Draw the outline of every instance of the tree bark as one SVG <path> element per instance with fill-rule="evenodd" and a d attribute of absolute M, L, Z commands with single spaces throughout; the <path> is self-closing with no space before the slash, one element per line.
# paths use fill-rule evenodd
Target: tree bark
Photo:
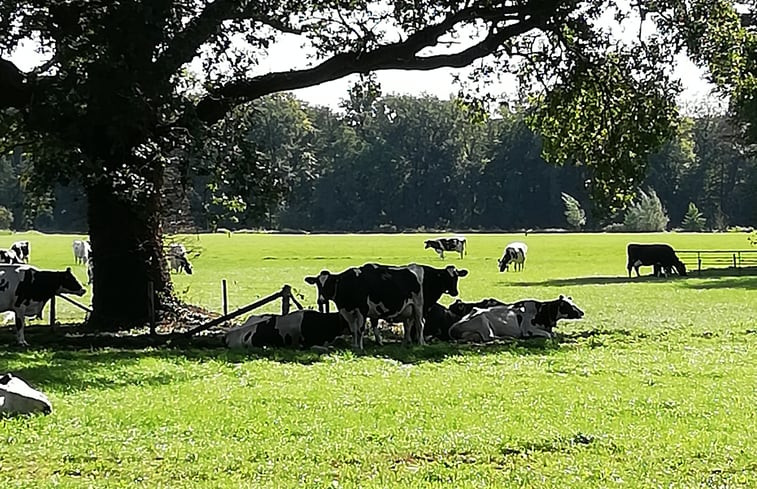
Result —
<path fill-rule="evenodd" d="M 87 325 L 93 330 L 121 330 L 144 325 L 149 323 L 147 281 L 153 281 L 155 310 L 161 312 L 173 299 L 173 290 L 163 249 L 159 192 L 146 192 L 136 202 L 117 195 L 108 184 L 97 184 L 88 188 L 88 210 L 89 228 L 93 257 L 93 312 Z M 162 174 L 156 172 L 149 181 L 159 190 L 162 184 Z"/>

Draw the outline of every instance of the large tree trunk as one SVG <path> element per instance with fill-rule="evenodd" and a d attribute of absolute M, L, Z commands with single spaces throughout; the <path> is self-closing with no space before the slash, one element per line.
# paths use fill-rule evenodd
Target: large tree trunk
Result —
<path fill-rule="evenodd" d="M 160 192 L 145 192 L 136 201 L 117 195 L 108 184 L 98 184 L 88 188 L 88 207 L 89 229 L 94 262 L 93 295 L 93 312 L 88 325 L 95 330 L 119 330 L 143 325 L 148 322 L 148 282 L 153 282 L 155 309 L 160 311 L 173 301 L 173 291 L 163 250 L 160 216 Z M 157 172 L 150 179 L 155 188 L 161 189 L 162 175 Z"/>

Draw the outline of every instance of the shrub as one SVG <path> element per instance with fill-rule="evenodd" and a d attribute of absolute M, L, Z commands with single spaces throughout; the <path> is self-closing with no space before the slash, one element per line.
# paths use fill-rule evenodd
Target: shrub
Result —
<path fill-rule="evenodd" d="M 570 195 L 564 192 L 561 193 L 565 208 L 564 214 L 568 223 L 573 229 L 578 230 L 586 223 L 585 213 L 576 199 Z"/>
<path fill-rule="evenodd" d="M 0 206 L 0 229 L 10 229 L 13 222 L 13 214 L 10 210 L 3 206 Z"/>
<path fill-rule="evenodd" d="M 626 231 L 639 232 L 656 232 L 665 230 L 669 221 L 667 214 L 659 198 L 654 190 L 650 188 L 647 193 L 641 191 L 638 200 L 627 210 L 624 220 L 624 227 Z"/>
<path fill-rule="evenodd" d="M 704 230 L 706 222 L 706 219 L 693 202 L 690 202 L 686 213 L 682 222 L 682 228 L 687 231 L 699 232 Z"/>

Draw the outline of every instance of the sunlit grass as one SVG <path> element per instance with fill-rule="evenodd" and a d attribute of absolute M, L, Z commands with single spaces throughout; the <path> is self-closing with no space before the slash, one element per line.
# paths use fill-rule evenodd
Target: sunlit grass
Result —
<path fill-rule="evenodd" d="M 0 372 L 13 371 L 48 393 L 56 409 L 51 416 L 0 420 L 0 483 L 6 487 L 422 487 L 681 487 L 753 487 L 756 479 L 757 386 L 757 276 L 724 270 L 678 279 L 626 279 L 625 246 L 628 242 L 666 242 L 680 249 L 747 249 L 746 237 L 738 234 L 577 235 L 468 235 L 469 253 L 463 261 L 451 254 L 444 262 L 423 247 L 424 235 L 296 236 L 221 234 L 181 237 L 189 248 L 201 252 L 193 261 L 196 274 L 175 276 L 177 290 L 185 299 L 221 311 L 220 279 L 229 280 L 231 308 L 241 306 L 290 284 L 311 307 L 316 293 L 302 278 L 326 268 L 335 271 L 366 262 L 456 264 L 472 271 L 459 285 L 463 299 L 571 296 L 586 312 L 585 320 L 560 324 L 558 341 L 529 341 L 487 346 L 434 344 L 426 347 L 369 346 L 364 356 L 343 349 L 329 354 L 280 350 L 237 352 L 220 349 L 168 349 L 70 351 L 49 349 L 18 350 L 10 344 L 0 356 Z M 30 235 L 33 263 L 43 268 L 73 267 L 80 278 L 87 276 L 84 267 L 72 265 L 71 236 Z M 497 273 L 496 261 L 507 241 L 526 240 L 530 251 L 523 273 Z"/>

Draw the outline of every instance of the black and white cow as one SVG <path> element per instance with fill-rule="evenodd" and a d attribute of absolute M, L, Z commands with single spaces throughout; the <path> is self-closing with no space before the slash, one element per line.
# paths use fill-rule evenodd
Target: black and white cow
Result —
<path fill-rule="evenodd" d="M 10 249 L 0 249 L 0 264 L 21 264 L 23 263 L 18 257 L 14 251 Z"/>
<path fill-rule="evenodd" d="M 553 336 L 552 329 L 556 326 L 558 319 L 580 319 L 585 314 L 568 298 L 561 295 L 558 299 L 551 301 L 524 300 L 511 304 L 479 309 L 475 308 L 467 315 L 450 327 L 449 334 L 450 338 L 458 340 L 488 342 L 498 338 L 523 338 L 540 337 L 549 338 Z"/>
<path fill-rule="evenodd" d="M 30 248 L 31 250 L 30 242 L 26 240 L 14 242 L 9 249 L 14 252 L 20 261 L 25 263 L 29 263 L 30 257 Z"/>
<path fill-rule="evenodd" d="M 410 344 L 412 331 L 418 344 L 424 344 L 424 312 L 438 301 L 442 294 L 458 295 L 457 284 L 458 278 L 466 276 L 468 270 L 458 270 L 452 265 L 440 270 L 429 266 L 413 264 L 402 267 L 371 264 L 367 264 L 360 267 L 348 269 L 336 275 L 324 269 L 318 276 L 305 278 L 306 282 L 318 287 L 319 304 L 330 300 L 334 301 L 339 311 L 349 323 L 353 338 L 353 347 L 362 350 L 363 346 L 362 335 L 367 317 L 376 318 L 391 322 L 404 322 L 404 340 L 405 344 Z"/>
<path fill-rule="evenodd" d="M 573 303 L 572 298 L 561 295 L 556 300 L 547 301 L 532 299 L 523 299 L 509 304 L 493 298 L 486 299 L 473 303 L 466 303 L 458 299 L 449 308 L 453 314 L 462 317 L 468 315 L 475 309 L 486 309 L 503 306 L 515 309 L 520 308 L 532 318 L 531 325 L 551 333 L 556 326 L 559 319 L 580 319 L 585 313 Z"/>
<path fill-rule="evenodd" d="M 63 271 L 57 271 L 39 270 L 34 267 L 26 265 L 0 265 L 0 312 L 12 311 L 15 315 L 15 322 L 18 344 L 27 345 L 24 334 L 25 317 L 39 316 L 46 303 L 56 294 L 68 293 L 80 296 L 84 294 L 85 290 L 72 273 L 70 267 Z"/>
<path fill-rule="evenodd" d="M 171 270 L 175 273 L 183 271 L 190 275 L 193 273 L 192 266 L 187 257 L 187 251 L 184 245 L 179 243 L 172 243 L 169 248 L 167 256 Z"/>
<path fill-rule="evenodd" d="M 309 310 L 302 310 L 283 315 L 270 315 L 252 316 L 242 325 L 227 332 L 225 336 L 225 343 L 229 348 L 248 347 L 262 347 L 266 346 L 304 348 L 315 346 L 324 346 L 334 341 L 337 337 L 350 334 L 349 326 L 343 317 L 338 313 L 325 313 Z"/>
<path fill-rule="evenodd" d="M 495 298 L 487 298 L 474 303 L 466 303 L 459 299 L 455 300 L 449 307 L 450 311 L 457 316 L 462 317 L 470 313 L 475 308 L 483 309 L 498 306 L 509 305 Z"/>
<path fill-rule="evenodd" d="M 515 270 L 523 270 L 528 248 L 526 244 L 521 242 L 512 242 L 507 245 L 503 253 L 502 258 L 498 260 L 499 270 L 501 273 L 509 269 L 509 265 L 513 262 Z"/>
<path fill-rule="evenodd" d="M 45 394 L 33 388 L 22 379 L 10 373 L 0 376 L 0 417 L 5 416 L 25 415 L 40 412 L 44 414 L 50 414 L 52 411 L 52 405 Z"/>
<path fill-rule="evenodd" d="M 677 257 L 673 248 L 667 244 L 639 244 L 631 243 L 627 245 L 627 266 L 628 276 L 631 277 L 631 269 L 635 270 L 638 278 L 640 275 L 639 270 L 640 266 L 653 266 L 655 276 L 659 276 L 666 271 L 675 270 L 680 276 L 686 276 L 686 268 L 683 262 Z"/>
<path fill-rule="evenodd" d="M 72 243 L 72 248 L 76 264 L 85 264 L 88 262 L 91 251 L 91 246 L 89 241 L 81 240 L 74 240 Z"/>
<path fill-rule="evenodd" d="M 459 252 L 461 260 L 466 253 L 466 237 L 452 237 L 450 238 L 437 238 L 426 240 L 424 249 L 431 248 L 439 254 L 440 259 L 444 259 L 444 251 Z"/>

